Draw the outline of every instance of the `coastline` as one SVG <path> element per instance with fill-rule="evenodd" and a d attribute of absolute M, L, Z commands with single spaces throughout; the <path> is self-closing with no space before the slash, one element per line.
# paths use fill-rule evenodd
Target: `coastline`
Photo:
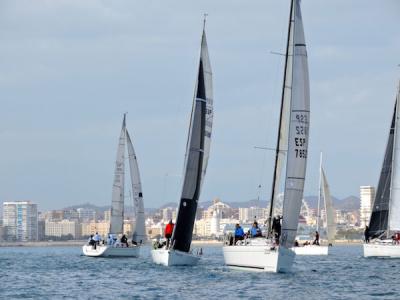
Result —
<path fill-rule="evenodd" d="M 79 247 L 83 246 L 86 242 L 86 240 L 71 240 L 67 241 L 47 241 L 25 242 L 0 242 L 0 248 L 7 247 Z M 203 245 L 218 246 L 218 245 L 222 246 L 224 241 L 212 240 L 192 240 L 192 244 L 196 246 Z M 335 240 L 334 245 L 348 246 L 361 245 L 364 243 L 360 240 Z M 149 242 L 145 243 L 149 245 Z"/>

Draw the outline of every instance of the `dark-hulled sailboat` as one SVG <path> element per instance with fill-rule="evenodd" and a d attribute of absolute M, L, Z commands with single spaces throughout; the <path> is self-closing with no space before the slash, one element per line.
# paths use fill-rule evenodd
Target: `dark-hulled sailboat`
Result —
<path fill-rule="evenodd" d="M 176 221 L 169 248 L 154 249 L 151 253 L 154 262 L 168 266 L 175 265 L 195 265 L 201 257 L 190 253 L 190 249 L 194 224 L 199 197 L 207 166 L 210 149 L 213 113 L 212 74 L 207 45 L 205 30 L 203 26 L 198 74 L 195 89 L 188 135 L 186 150 L 182 192 Z"/>

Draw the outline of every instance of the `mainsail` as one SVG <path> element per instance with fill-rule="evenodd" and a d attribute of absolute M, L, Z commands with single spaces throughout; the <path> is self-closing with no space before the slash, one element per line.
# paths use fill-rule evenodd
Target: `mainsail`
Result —
<path fill-rule="evenodd" d="M 275 152 L 275 164 L 271 194 L 268 221 L 268 235 L 271 235 L 272 231 L 272 218 L 274 213 L 274 209 L 279 197 L 279 191 L 283 166 L 287 151 L 288 145 L 288 130 L 289 124 L 288 120 L 290 111 L 292 76 L 293 52 L 293 48 L 291 44 L 293 39 L 293 32 L 291 24 L 292 23 L 293 3 L 292 1 L 290 12 L 289 25 L 287 43 L 285 61 L 285 65 L 282 92 L 280 114 L 278 131 L 277 142 L 277 146 Z"/>
<path fill-rule="evenodd" d="M 190 248 L 198 201 L 207 166 L 210 148 L 213 114 L 212 72 L 208 52 L 205 30 L 203 28 L 199 66 L 198 74 L 196 83 L 191 116 L 186 150 L 183 183 L 181 198 L 178 210 L 177 218 L 171 242 L 173 248 L 181 251 L 188 252 Z"/>
<path fill-rule="evenodd" d="M 110 233 L 115 234 L 119 234 L 123 233 L 123 227 L 124 205 L 124 171 L 125 149 L 126 133 L 126 129 L 125 114 L 124 116 L 118 147 L 115 167 L 114 178 L 112 193 L 111 217 L 110 224 Z"/>
<path fill-rule="evenodd" d="M 321 185 L 322 193 L 321 193 L 323 197 L 325 205 L 325 209 L 327 224 L 327 234 L 328 244 L 332 243 L 335 237 L 336 233 L 336 228 L 334 212 L 333 206 L 328 183 L 326 177 L 325 173 L 321 165 Z"/>
<path fill-rule="evenodd" d="M 394 141 L 393 151 L 392 170 L 391 193 L 390 197 L 389 218 L 389 224 L 388 229 L 392 231 L 400 231 L 400 133 L 398 129 L 398 121 L 400 117 L 400 110 L 397 110 L 395 116 Z M 398 94 L 396 100 L 396 106 L 398 106 L 398 102 L 400 97 L 400 85 L 399 87 Z"/>
<path fill-rule="evenodd" d="M 133 233 L 132 240 L 137 243 L 141 243 L 146 240 L 145 223 L 145 218 L 142 187 L 141 184 L 139 171 L 138 164 L 136 156 L 130 136 L 126 129 L 126 134 L 128 150 L 128 155 L 129 161 L 131 182 L 133 197 L 133 202 L 135 214 L 135 225 L 133 229 Z"/>
<path fill-rule="evenodd" d="M 395 105 L 388 138 L 386 149 L 381 171 L 376 194 L 373 205 L 372 212 L 369 224 L 369 233 L 372 238 L 377 237 L 383 234 L 388 228 L 389 205 L 391 194 L 392 161 L 393 161 L 394 136 L 395 132 L 396 118 L 397 105 Z"/>
<path fill-rule="evenodd" d="M 293 0 L 290 18 L 289 34 L 293 32 L 292 36 L 289 42 L 293 52 L 292 65 L 292 71 L 291 90 L 287 89 L 287 92 L 291 93 L 287 157 L 285 184 L 283 207 L 283 217 L 280 244 L 284 247 L 289 248 L 293 245 L 297 231 L 299 215 L 302 202 L 306 168 L 309 132 L 310 112 L 310 106 L 309 83 L 307 54 L 300 5 L 300 0 Z"/>

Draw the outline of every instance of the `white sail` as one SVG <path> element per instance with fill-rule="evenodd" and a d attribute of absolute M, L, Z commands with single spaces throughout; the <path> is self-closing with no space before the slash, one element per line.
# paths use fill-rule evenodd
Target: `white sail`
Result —
<path fill-rule="evenodd" d="M 400 113 L 400 109 L 396 109 L 395 123 L 394 132 L 394 144 L 392 166 L 392 175 L 390 199 L 389 210 L 389 230 L 394 231 L 400 231 L 400 132 L 398 129 Z M 396 107 L 399 107 L 400 89 L 400 84 L 396 100 Z"/>
<path fill-rule="evenodd" d="M 133 229 L 133 233 L 132 240 L 137 243 L 144 242 L 146 240 L 145 223 L 145 218 L 142 187 L 141 184 L 139 171 L 138 164 L 136 156 L 130 136 L 128 131 L 126 130 L 127 145 L 128 149 L 128 154 L 130 170 L 131 183 L 133 196 L 133 202 L 135 214 L 135 225 Z"/>
<path fill-rule="evenodd" d="M 125 149 L 126 133 L 126 129 L 125 116 L 124 116 L 118 147 L 116 160 L 113 186 L 112 193 L 111 217 L 110 224 L 110 233 L 115 234 L 119 234 L 123 233 L 123 227 L 124 205 L 124 171 Z"/>
<path fill-rule="evenodd" d="M 278 139 L 276 155 L 275 176 L 273 184 L 273 191 L 272 208 L 270 208 L 271 215 L 270 218 L 272 218 L 274 214 L 276 204 L 279 200 L 279 193 L 282 176 L 282 172 L 285 158 L 287 153 L 288 143 L 288 136 L 289 124 L 288 120 L 290 113 L 290 108 L 292 77 L 293 48 L 290 44 L 293 39 L 293 30 L 289 30 L 288 41 L 287 56 L 285 73 L 284 77 L 283 92 L 281 107 L 281 113 L 280 117 Z"/>
<path fill-rule="evenodd" d="M 336 233 L 336 228 L 334 210 L 331 197 L 328 183 L 323 169 L 321 166 L 321 182 L 322 194 L 325 204 L 325 208 L 327 224 L 327 235 L 328 243 L 332 243 L 334 241 Z"/>
<path fill-rule="evenodd" d="M 292 247 L 296 236 L 299 216 L 302 201 L 306 169 L 309 131 L 310 100 L 309 89 L 309 82 L 307 56 L 300 5 L 300 0 L 294 0 L 294 12 L 291 24 L 293 32 L 293 36 L 290 42 L 293 49 L 291 95 L 289 133 L 284 197 L 283 208 L 283 215 L 281 235 L 281 245 L 287 248 Z"/>

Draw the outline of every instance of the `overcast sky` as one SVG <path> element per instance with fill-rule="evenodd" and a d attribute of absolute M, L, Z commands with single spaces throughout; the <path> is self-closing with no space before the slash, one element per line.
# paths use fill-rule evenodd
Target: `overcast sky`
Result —
<path fill-rule="evenodd" d="M 257 150 L 253 146 L 275 147 L 282 81 L 283 57 L 270 54 L 270 51 L 284 51 L 290 0 L 129 1 L 32 0 L 2 0 L 0 5 L 0 201 L 31 200 L 39 204 L 41 210 L 88 202 L 99 205 L 110 204 L 116 149 L 123 113 L 127 111 L 127 124 L 138 156 L 146 207 L 154 207 L 179 199 L 185 147 L 199 52 L 203 13 L 209 14 L 206 26 L 209 50 L 214 77 L 214 124 L 210 160 L 200 202 L 219 197 L 224 201 L 245 201 L 256 197 L 269 198 L 274 157 L 272 152 Z M 303 0 L 302 7 L 309 61 L 311 94 L 311 120 L 309 158 L 305 195 L 317 194 L 319 151 L 324 151 L 324 163 L 333 196 L 359 195 L 359 185 L 377 185 L 400 74 L 400 2 L 396 0 L 337 0 L 333 1 Z"/>

